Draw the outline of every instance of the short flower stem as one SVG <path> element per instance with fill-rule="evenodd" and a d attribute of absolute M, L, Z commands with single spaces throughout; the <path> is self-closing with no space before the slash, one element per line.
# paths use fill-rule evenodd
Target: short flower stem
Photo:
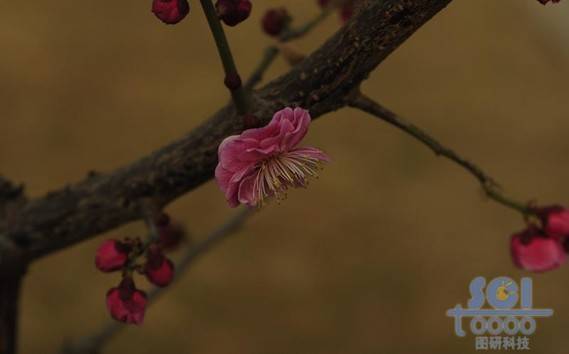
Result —
<path fill-rule="evenodd" d="M 214 38 L 225 72 L 225 82 L 231 93 L 234 103 L 239 114 L 243 115 L 247 113 L 249 109 L 249 102 L 247 93 L 242 86 L 238 71 L 236 66 L 224 31 L 221 23 L 219 19 L 215 8 L 211 0 L 200 0 L 202 7 L 207 19 L 209 26 Z"/>
<path fill-rule="evenodd" d="M 479 182 L 486 195 L 491 199 L 505 206 L 521 213 L 526 217 L 532 214 L 531 208 L 528 205 L 510 198 L 501 193 L 499 187 L 492 178 L 483 171 L 480 167 L 460 156 L 452 150 L 446 147 L 420 128 L 402 118 L 373 100 L 358 92 L 348 100 L 348 105 L 359 109 L 385 121 L 407 133 L 421 142 L 431 149 L 435 154 L 445 157 L 461 166 L 475 177 Z"/>

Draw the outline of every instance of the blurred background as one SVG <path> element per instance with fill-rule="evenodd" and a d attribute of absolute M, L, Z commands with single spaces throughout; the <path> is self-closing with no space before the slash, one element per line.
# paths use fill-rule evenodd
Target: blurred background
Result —
<path fill-rule="evenodd" d="M 525 276 L 510 263 L 508 236 L 524 226 L 518 214 L 485 200 L 475 180 L 453 164 L 437 157 L 403 133 L 355 110 L 346 109 L 315 121 L 305 143 L 326 150 L 334 159 L 308 190 L 296 191 L 281 205 L 271 205 L 249 221 L 243 230 L 202 259 L 148 311 L 144 326 L 128 328 L 109 343 L 105 353 L 289 353 L 441 353 L 474 352 L 473 337 L 457 338 L 445 310 L 468 299 L 467 285 L 474 276 Z M 188 18 L 177 26 L 166 27 L 150 14 L 150 1 L 94 2 L 36 0 L 0 2 L 0 103 L 1 107 L 0 172 L 13 180 L 24 183 L 33 197 L 83 178 L 89 170 L 110 171 L 144 155 L 191 130 L 227 101 L 217 54 L 197 0 Z M 457 0 L 390 56 L 364 85 L 365 92 L 420 126 L 484 168 L 518 199 L 569 204 L 569 173 L 568 30 L 569 2 L 544 7 L 535 0 Z M 104 301 L 106 290 L 118 283 L 118 276 L 101 274 L 93 266 L 94 251 L 103 238 L 143 235 L 143 225 L 132 224 L 37 262 L 31 268 L 24 284 L 21 327 L 22 353 L 56 353 L 65 339 L 89 334 L 109 320 Z M 565 353 L 566 330 L 569 325 L 569 266 L 556 271 L 534 276 L 534 304 L 555 309 L 555 317 L 540 320 L 530 346 L 542 353 Z M 228 33 L 239 66 L 245 76 L 252 71 L 269 39 L 260 32 L 259 19 L 268 7 L 285 4 L 300 24 L 318 13 L 315 1 L 297 0 L 255 1 L 252 18 Z M 167 212 L 188 226 L 197 241 L 234 212 L 212 182 L 172 203 Z M 308 54 L 340 27 L 339 20 L 334 16 L 316 31 L 293 45 Z M 288 69 L 280 58 L 267 75 L 271 79 Z"/>

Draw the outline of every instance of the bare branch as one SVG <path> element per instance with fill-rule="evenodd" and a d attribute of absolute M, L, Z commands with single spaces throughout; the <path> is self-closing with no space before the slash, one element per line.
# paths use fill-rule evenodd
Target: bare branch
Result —
<path fill-rule="evenodd" d="M 498 186 L 492 178 L 478 166 L 466 159 L 462 157 L 449 148 L 443 145 L 434 138 L 420 128 L 409 122 L 373 100 L 356 91 L 357 93 L 348 99 L 348 104 L 352 107 L 357 108 L 387 122 L 414 137 L 433 151 L 436 155 L 444 157 L 454 162 L 463 168 L 475 177 L 479 182 L 484 191 L 490 198 L 503 205 L 518 211 L 525 215 L 531 214 L 530 209 L 527 204 L 515 201 L 507 197 L 501 193 Z"/>

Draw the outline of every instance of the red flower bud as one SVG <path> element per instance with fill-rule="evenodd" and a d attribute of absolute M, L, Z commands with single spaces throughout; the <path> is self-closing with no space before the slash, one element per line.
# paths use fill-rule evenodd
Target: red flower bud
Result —
<path fill-rule="evenodd" d="M 95 264 L 98 269 L 103 272 L 110 272 L 118 270 L 124 267 L 128 259 L 128 255 L 130 251 L 130 246 L 117 240 L 110 239 L 103 242 L 99 247 L 96 253 Z"/>
<path fill-rule="evenodd" d="M 251 12 L 252 8 L 252 3 L 248 0 L 217 0 L 216 5 L 216 9 L 219 17 L 226 25 L 231 26 L 235 26 L 248 18 Z"/>
<path fill-rule="evenodd" d="M 112 317 L 116 320 L 125 323 L 139 325 L 143 323 L 147 301 L 146 294 L 142 291 L 136 289 L 134 282 L 131 277 L 125 277 L 121 282 L 118 287 L 112 288 L 107 292 L 106 299 L 107 308 Z"/>
<path fill-rule="evenodd" d="M 162 254 L 160 249 L 156 247 L 152 247 L 148 250 L 147 257 L 147 262 L 145 268 L 145 273 L 148 280 L 153 284 L 160 287 L 164 287 L 170 284 L 173 278 L 174 274 L 174 266 L 172 262 Z"/>
<path fill-rule="evenodd" d="M 225 85 L 229 90 L 234 91 L 238 89 L 242 86 L 242 82 L 240 77 L 238 73 L 232 72 L 231 72 L 226 75 L 224 82 Z"/>
<path fill-rule="evenodd" d="M 514 264 L 518 267 L 529 271 L 540 272 L 551 270 L 557 268 L 566 261 L 566 255 L 563 246 L 558 238 L 545 235 L 535 228 L 531 227 L 521 232 L 512 236 L 511 243 L 511 252 Z"/>
<path fill-rule="evenodd" d="M 158 19 L 167 24 L 175 24 L 179 22 L 186 17 L 190 10 L 189 4 L 187 0 L 153 0 L 152 7 L 152 11 Z"/>
<path fill-rule="evenodd" d="M 262 27 L 265 32 L 266 33 L 271 36 L 277 36 L 281 34 L 283 30 L 287 27 L 291 20 L 290 16 L 285 8 L 277 8 L 275 9 L 271 9 L 266 12 L 262 20 Z"/>
<path fill-rule="evenodd" d="M 556 205 L 540 208 L 534 210 L 535 212 L 541 220 L 545 231 L 548 235 L 558 237 L 569 237 L 569 210 L 561 206 Z"/>

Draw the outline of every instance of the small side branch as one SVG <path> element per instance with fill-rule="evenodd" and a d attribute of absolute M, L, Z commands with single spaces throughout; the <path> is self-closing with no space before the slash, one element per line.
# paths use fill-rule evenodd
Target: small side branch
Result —
<path fill-rule="evenodd" d="M 207 19 L 209 26 L 214 38 L 223 66 L 225 73 L 225 84 L 230 91 L 237 110 L 240 115 L 246 114 L 249 110 L 249 106 L 247 94 L 242 85 L 240 76 L 233 58 L 233 56 L 222 25 L 219 19 L 215 8 L 211 0 L 200 0 L 202 7 Z"/>
<path fill-rule="evenodd" d="M 434 138 L 424 131 L 368 97 L 358 92 L 357 94 L 352 97 L 348 98 L 348 105 L 368 113 L 396 127 L 415 138 L 432 150 L 436 155 L 444 157 L 454 162 L 463 168 L 475 177 L 488 197 L 501 204 L 509 208 L 516 210 L 525 215 L 531 214 L 530 208 L 525 204 L 511 199 L 502 194 L 498 185 L 492 178 L 479 167 L 473 163 L 459 155 L 451 149 L 443 145 Z"/>
<path fill-rule="evenodd" d="M 285 31 L 279 36 L 278 40 L 281 44 L 303 37 L 324 21 L 336 8 L 338 6 L 330 6 L 320 12 L 317 16 L 296 28 L 290 28 Z M 265 49 L 263 57 L 245 84 L 246 89 L 251 90 L 260 82 L 261 82 L 264 74 L 275 60 L 280 51 L 277 46 L 270 46 Z"/>
<path fill-rule="evenodd" d="M 208 235 L 203 241 L 189 248 L 176 264 L 176 275 L 172 283 L 168 288 L 154 288 L 148 295 L 149 304 L 151 304 L 157 299 L 176 282 L 180 279 L 183 274 L 187 271 L 194 262 L 228 237 L 238 231 L 249 217 L 255 212 L 254 209 L 244 208 Z M 101 327 L 95 334 L 88 336 L 66 343 L 61 352 L 63 354 L 98 354 L 109 340 L 121 331 L 126 325 L 113 321 Z"/>

